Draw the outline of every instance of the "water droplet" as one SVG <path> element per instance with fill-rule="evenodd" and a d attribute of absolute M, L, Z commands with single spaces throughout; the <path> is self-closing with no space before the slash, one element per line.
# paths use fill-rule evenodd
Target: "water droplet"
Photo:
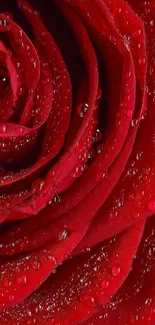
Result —
<path fill-rule="evenodd" d="M 106 173 L 105 172 L 101 172 L 101 171 L 97 173 L 96 178 L 97 181 L 100 181 L 106 177 Z"/>
<path fill-rule="evenodd" d="M 5 280 L 3 284 L 4 287 L 6 288 L 11 286 L 12 284 L 12 282 L 8 280 Z"/>
<path fill-rule="evenodd" d="M 101 284 L 102 288 L 103 289 L 109 288 L 108 287 L 109 285 L 109 281 L 105 280 L 103 280 Z"/>
<path fill-rule="evenodd" d="M 131 325 L 132 324 L 136 324 L 137 320 L 138 322 L 139 316 L 137 315 L 133 316 L 133 314 L 130 318 Z"/>
<path fill-rule="evenodd" d="M 2 26 L 6 27 L 7 26 L 7 22 L 4 18 L 4 20 L 0 19 L 0 26 Z"/>
<path fill-rule="evenodd" d="M 133 112 L 132 110 L 127 110 L 127 116 L 130 117 L 132 116 Z"/>
<path fill-rule="evenodd" d="M 54 264 L 58 263 L 57 262 L 56 258 L 54 256 L 48 255 L 48 259 L 53 261 Z"/>
<path fill-rule="evenodd" d="M 73 175 L 74 179 L 76 176 L 76 178 L 80 176 L 81 176 L 81 168 L 80 167 L 76 167 L 75 171 Z"/>
<path fill-rule="evenodd" d="M 112 213 L 111 212 L 109 217 L 111 220 L 115 220 L 118 216 L 118 211 L 116 211 Z"/>
<path fill-rule="evenodd" d="M 151 314 L 149 315 L 154 315 L 155 313 L 155 308 L 151 308 L 149 312 Z"/>
<path fill-rule="evenodd" d="M 0 93 L 3 94 L 7 88 L 9 84 L 9 80 L 8 73 L 5 67 L 0 67 Z"/>
<path fill-rule="evenodd" d="M 147 298 L 145 301 L 145 305 L 150 306 L 152 302 L 152 298 Z"/>
<path fill-rule="evenodd" d="M 131 96 L 130 95 L 126 95 L 125 98 L 125 100 L 129 101 L 131 98 Z"/>
<path fill-rule="evenodd" d="M 86 304 L 87 305 L 91 307 L 93 307 L 95 305 L 95 301 L 94 297 L 86 294 L 83 294 L 80 298 L 80 300 Z"/>
<path fill-rule="evenodd" d="M 142 159 L 141 158 L 143 154 L 142 150 L 141 152 L 140 150 L 136 155 L 136 160 Z"/>
<path fill-rule="evenodd" d="M 113 276 L 118 276 L 120 274 L 121 270 L 119 266 L 115 266 L 112 268 L 112 272 Z"/>
<path fill-rule="evenodd" d="M 2 131 L 5 132 L 6 132 L 6 128 L 7 130 L 6 125 L 3 125 L 2 127 Z"/>
<path fill-rule="evenodd" d="M 140 213 L 135 213 L 133 216 L 134 219 L 138 219 L 140 217 Z"/>
<path fill-rule="evenodd" d="M 41 266 L 41 263 L 40 262 L 36 260 L 36 262 L 35 260 L 32 264 L 32 268 L 35 270 L 39 270 Z"/>
<path fill-rule="evenodd" d="M 155 210 L 155 200 L 150 200 L 148 203 L 148 209 L 152 212 L 154 212 Z"/>
<path fill-rule="evenodd" d="M 60 196 L 56 195 L 58 196 L 54 196 L 52 200 L 53 203 L 57 203 L 60 202 Z"/>
<path fill-rule="evenodd" d="M 13 302 L 15 298 L 15 296 L 13 295 L 9 295 L 9 297 L 8 297 L 10 302 Z"/>
<path fill-rule="evenodd" d="M 146 64 L 146 57 L 141 58 L 139 59 L 139 63 L 141 66 Z"/>
<path fill-rule="evenodd" d="M 103 144 L 99 144 L 97 147 L 97 149 L 96 149 L 98 154 L 100 154 L 104 149 L 104 148 Z"/>
<path fill-rule="evenodd" d="M 26 275 L 22 275 L 18 277 L 16 282 L 18 283 L 16 284 L 22 285 L 27 283 L 27 279 Z"/>
<path fill-rule="evenodd" d="M 63 109 L 64 112 L 67 113 L 71 110 L 70 109 L 69 106 L 65 106 Z"/>
<path fill-rule="evenodd" d="M 65 240 L 68 236 L 68 232 L 65 228 L 59 236 L 59 240 Z"/>
<path fill-rule="evenodd" d="M 42 189 L 44 184 L 44 180 L 42 179 L 38 179 L 32 183 L 32 189 L 33 193 L 40 192 Z"/>
<path fill-rule="evenodd" d="M 151 26 L 154 26 L 154 20 L 151 20 L 150 23 Z"/>
<path fill-rule="evenodd" d="M 126 73 L 126 78 L 130 79 L 132 74 L 130 70 L 129 72 Z"/>
<path fill-rule="evenodd" d="M 33 65 L 36 70 L 37 65 L 36 62 L 37 61 L 33 61 Z"/>
<path fill-rule="evenodd" d="M 96 155 L 96 153 L 94 149 L 90 149 L 92 150 L 88 153 L 88 159 L 91 159 L 95 157 Z"/>
<path fill-rule="evenodd" d="M 97 142 L 101 141 L 102 137 L 102 134 L 100 130 L 98 129 L 97 129 L 95 134 L 94 137 L 95 141 Z"/>
<path fill-rule="evenodd" d="M 122 9 L 117 7 L 115 7 L 113 11 L 114 15 L 116 15 L 116 16 L 122 12 Z"/>
<path fill-rule="evenodd" d="M 77 112 L 78 114 L 81 118 L 84 117 L 84 116 L 88 109 L 88 104 L 86 103 L 82 104 L 80 104 L 77 109 Z"/>
<path fill-rule="evenodd" d="M 142 30 L 140 29 L 138 30 L 133 33 L 133 37 L 136 38 L 140 36 L 142 32 Z"/>
<path fill-rule="evenodd" d="M 138 120 L 136 119 L 132 119 L 131 124 L 132 127 L 134 127 L 138 124 Z"/>

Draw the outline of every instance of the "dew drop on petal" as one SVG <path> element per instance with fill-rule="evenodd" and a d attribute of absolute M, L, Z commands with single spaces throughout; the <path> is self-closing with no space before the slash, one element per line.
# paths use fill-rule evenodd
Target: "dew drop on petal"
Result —
<path fill-rule="evenodd" d="M 56 258 L 54 256 L 50 255 L 48 255 L 48 259 L 53 261 L 54 264 L 58 263 L 57 262 Z"/>
<path fill-rule="evenodd" d="M 88 153 L 88 159 L 91 159 L 95 157 L 96 155 L 96 153 L 94 149 L 90 149 L 92 150 Z"/>
<path fill-rule="evenodd" d="M 144 57 L 139 59 L 139 63 L 141 66 L 146 64 L 146 58 Z"/>
<path fill-rule="evenodd" d="M 99 144 L 96 149 L 98 154 L 100 154 L 104 149 L 104 148 L 103 144 Z"/>
<path fill-rule="evenodd" d="M 114 7 L 113 14 L 116 16 L 121 13 L 122 9 L 117 7 L 115 9 Z"/>
<path fill-rule="evenodd" d="M 10 302 L 13 302 L 15 298 L 15 296 L 13 295 L 9 295 L 8 299 L 9 299 Z"/>
<path fill-rule="evenodd" d="M 134 219 L 137 219 L 141 216 L 140 215 L 139 213 L 135 213 L 133 216 Z"/>
<path fill-rule="evenodd" d="M 7 74 L 8 73 L 1 69 L 0 67 L 0 94 L 3 95 L 3 94 L 7 88 L 9 84 L 9 78 Z"/>
<path fill-rule="evenodd" d="M 34 261 L 32 264 L 32 268 L 35 270 L 39 270 L 41 266 L 41 263 L 38 261 Z"/>
<path fill-rule="evenodd" d="M 5 132 L 6 132 L 6 128 L 7 130 L 6 125 L 3 125 L 2 127 L 2 131 Z"/>
<path fill-rule="evenodd" d="M 7 26 L 7 22 L 4 18 L 4 20 L 0 19 L 0 26 L 2 26 L 6 27 Z"/>
<path fill-rule="evenodd" d="M 60 196 L 58 195 L 56 196 L 54 196 L 52 202 L 55 203 L 60 202 Z"/>
<path fill-rule="evenodd" d="M 119 266 L 115 266 L 112 268 L 112 272 L 113 276 L 118 276 L 120 274 L 121 270 Z"/>
<path fill-rule="evenodd" d="M 131 71 L 130 71 L 126 73 L 126 77 L 129 79 L 130 79 L 132 74 Z"/>
<path fill-rule="evenodd" d="M 154 315 L 155 313 L 155 308 L 151 308 L 149 312 L 150 315 Z"/>
<path fill-rule="evenodd" d="M 86 294 L 83 294 L 80 298 L 81 301 L 87 305 L 91 307 L 93 307 L 95 305 L 95 301 L 94 297 Z"/>
<path fill-rule="evenodd" d="M 118 211 L 115 211 L 111 213 L 110 214 L 109 218 L 113 220 L 117 218 L 118 216 Z"/>
<path fill-rule="evenodd" d="M 132 324 L 136 324 L 139 318 L 139 316 L 137 315 L 133 316 L 133 314 L 130 318 L 131 325 Z"/>
<path fill-rule="evenodd" d="M 27 279 L 26 275 L 22 275 L 18 277 L 16 281 L 18 283 L 16 284 L 22 285 L 27 283 Z"/>
<path fill-rule="evenodd" d="M 83 118 L 88 109 L 88 104 L 86 103 L 82 104 L 80 104 L 77 109 L 77 112 L 80 117 Z"/>
<path fill-rule="evenodd" d="M 134 127 L 138 124 L 138 120 L 136 119 L 132 119 L 131 124 L 132 127 Z"/>
<path fill-rule="evenodd" d="M 100 172 L 97 173 L 96 178 L 97 181 L 100 181 L 105 178 L 106 174 L 106 173 L 100 171 Z"/>
<path fill-rule="evenodd" d="M 44 180 L 42 179 L 37 179 L 37 180 L 33 182 L 32 187 L 32 189 L 33 193 L 40 192 L 41 191 L 44 184 Z"/>
<path fill-rule="evenodd" d="M 10 287 L 12 284 L 12 282 L 8 280 L 6 280 L 3 282 L 3 286 L 6 288 Z"/>
<path fill-rule="evenodd" d="M 102 288 L 103 289 L 109 288 L 108 287 L 109 285 L 109 281 L 105 280 L 103 280 L 101 284 Z"/>
<path fill-rule="evenodd" d="M 68 231 L 65 229 L 64 229 L 59 236 L 59 240 L 63 240 L 67 239 L 68 235 Z"/>
<path fill-rule="evenodd" d="M 130 117 L 131 117 L 133 113 L 132 110 L 128 110 L 127 112 L 127 116 Z"/>
<path fill-rule="evenodd" d="M 135 38 L 139 37 L 140 34 L 141 36 L 142 30 L 140 29 L 138 30 L 133 33 L 133 37 Z"/>
<path fill-rule="evenodd" d="M 98 129 L 97 129 L 94 137 L 96 142 L 97 142 L 101 141 L 102 137 L 102 134 L 100 130 Z"/>

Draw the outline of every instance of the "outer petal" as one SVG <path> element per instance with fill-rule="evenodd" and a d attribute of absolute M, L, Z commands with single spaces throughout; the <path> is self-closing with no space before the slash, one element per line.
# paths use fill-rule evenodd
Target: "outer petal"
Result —
<path fill-rule="evenodd" d="M 23 304 L 15 307 L 8 311 L 5 311 L 1 318 L 2 325 L 11 320 L 18 321 L 23 325 L 27 321 L 33 322 L 34 317 L 38 324 L 44 324 L 44 320 L 48 324 L 67 324 L 65 325 L 79 324 L 79 322 L 83 321 L 99 310 L 99 306 L 107 301 L 118 289 L 124 281 L 129 272 L 132 262 L 142 236 L 144 224 L 138 224 L 137 226 L 116 238 L 106 243 L 96 247 L 89 253 L 85 253 L 77 258 L 69 261 L 54 275 L 49 280 L 38 292 L 32 296 Z M 127 251 L 128 253 L 128 259 L 124 258 Z"/>
<path fill-rule="evenodd" d="M 88 224 L 79 230 L 80 231 L 71 232 L 67 238 L 62 237 L 58 237 L 54 242 L 35 252 L 29 255 L 28 254 L 22 255 L 11 260 L 4 261 L 0 267 L 0 284 L 1 310 L 7 307 L 10 307 L 22 301 L 42 284 L 59 264 L 65 260 L 83 237 L 88 228 Z"/>
<path fill-rule="evenodd" d="M 83 324 L 91 325 L 93 323 L 94 325 L 99 324 L 112 325 L 114 321 L 116 325 L 131 324 L 143 325 L 147 324 L 150 325 L 154 324 L 155 318 L 155 298 L 154 300 L 155 292 L 154 280 L 155 268 L 154 239 L 155 225 L 154 217 L 147 222 L 145 233 L 136 256 L 130 273 L 123 285 L 112 300 L 101 310 L 97 317 L 95 317 L 89 321 Z"/>

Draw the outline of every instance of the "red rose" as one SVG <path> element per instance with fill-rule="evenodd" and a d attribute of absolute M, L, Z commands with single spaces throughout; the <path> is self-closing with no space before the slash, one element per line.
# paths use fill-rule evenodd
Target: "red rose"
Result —
<path fill-rule="evenodd" d="M 155 320 L 155 230 L 154 218 L 146 219 L 155 213 L 155 77 L 155 0 L 55 0 L 24 0 L 0 2 L 0 30 L 1 34 L 0 49 L 0 201 L 0 325 L 36 325 L 107 325 L 152 324 Z"/>

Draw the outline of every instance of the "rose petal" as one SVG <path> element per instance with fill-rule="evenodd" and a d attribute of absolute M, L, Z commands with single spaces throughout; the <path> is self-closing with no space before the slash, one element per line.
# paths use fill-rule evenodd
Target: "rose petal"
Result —
<path fill-rule="evenodd" d="M 103 324 L 103 320 L 105 325 L 111 325 L 115 318 L 115 324 L 122 325 L 125 323 L 141 325 L 148 324 L 153 324 L 155 317 L 155 307 L 154 294 L 155 290 L 154 285 L 154 270 L 155 266 L 154 245 L 154 216 L 147 223 L 145 232 L 141 243 L 133 263 L 132 269 L 128 277 L 116 295 L 101 311 L 98 316 L 83 324 L 87 325 L 94 324 Z"/>
<path fill-rule="evenodd" d="M 91 120 L 93 109 L 94 111 L 94 102 L 96 98 L 97 88 L 97 79 L 96 60 L 95 55 L 92 48 L 84 28 L 81 23 L 80 27 L 82 31 L 84 39 L 84 43 L 88 44 L 88 51 L 84 52 L 83 54 L 86 64 L 90 70 L 91 75 L 92 73 L 90 88 L 91 91 L 89 96 L 88 105 L 89 108 L 85 119 L 82 124 L 82 126 L 77 136 L 72 145 L 66 154 L 64 154 L 64 161 L 68 157 L 69 161 L 68 162 L 69 170 L 65 170 L 70 178 L 70 169 L 71 170 L 76 167 L 78 159 L 80 147 L 82 149 L 84 141 L 88 144 L 88 139 L 89 140 L 87 136 L 89 131 L 86 126 L 90 119 L 90 127 L 92 128 L 93 124 L 93 120 Z M 19 207 L 20 211 L 23 211 L 25 216 L 25 210 L 27 214 L 34 214 L 38 210 L 42 209 L 46 204 L 46 203 L 50 198 L 52 194 L 50 188 L 41 201 L 40 198 L 36 200 L 32 199 L 32 202 L 26 203 L 21 207 Z M 54 185 L 57 177 L 62 174 L 60 170 L 65 168 L 62 159 L 57 165 L 57 173 L 53 170 L 49 173 L 45 181 L 46 185 L 43 189 L 42 192 L 46 190 L 47 191 L 51 177 L 52 177 Z M 81 36 L 77 35 L 77 36 L 81 42 Z M 79 145 L 79 150 L 77 150 L 77 142 Z M 55 177 L 53 179 L 53 173 L 55 173 Z M 90 68 L 88 62 L 90 61 Z M 55 186 L 53 189 L 55 190 Z M 65 179 L 65 173 L 64 176 Z M 88 60 L 89 57 L 89 61 Z"/>
<path fill-rule="evenodd" d="M 143 224 L 136 225 L 136 227 L 121 235 L 118 238 L 97 247 L 89 253 L 86 253 L 74 261 L 70 261 L 58 271 L 58 273 L 49 280 L 41 290 L 20 306 L 15 307 L 8 312 L 4 312 L 2 319 L 2 323 L 7 320 L 12 319 L 20 321 L 20 324 L 24 324 L 25 321 L 29 319 L 29 315 L 34 317 L 34 311 L 41 304 L 40 310 L 35 316 L 37 318 L 38 324 L 42 322 L 44 317 L 48 318 L 49 324 L 53 322 L 60 322 L 65 320 L 66 324 L 76 324 L 85 319 L 98 310 L 99 304 L 105 302 L 111 294 L 112 296 L 124 280 L 129 272 L 132 261 L 143 232 Z M 109 287 L 105 288 L 103 284 L 108 278 L 109 282 Z M 124 253 L 128 251 L 128 259 L 124 261 Z M 23 307 L 25 311 L 24 315 L 22 315 Z"/>
<path fill-rule="evenodd" d="M 28 254 L 21 256 L 17 257 L 11 261 L 7 262 L 0 266 L 1 279 L 0 282 L 1 310 L 3 308 L 10 307 L 15 304 L 20 302 L 24 299 L 41 285 L 58 265 L 67 257 L 76 246 L 81 239 L 84 235 L 89 225 L 86 226 L 77 231 L 70 233 L 66 240 L 59 238 L 56 241 L 40 250 L 36 251 L 29 255 Z M 22 274 L 25 277 L 24 286 L 20 284 L 20 278 Z M 10 283 L 7 287 L 6 283 Z"/>

